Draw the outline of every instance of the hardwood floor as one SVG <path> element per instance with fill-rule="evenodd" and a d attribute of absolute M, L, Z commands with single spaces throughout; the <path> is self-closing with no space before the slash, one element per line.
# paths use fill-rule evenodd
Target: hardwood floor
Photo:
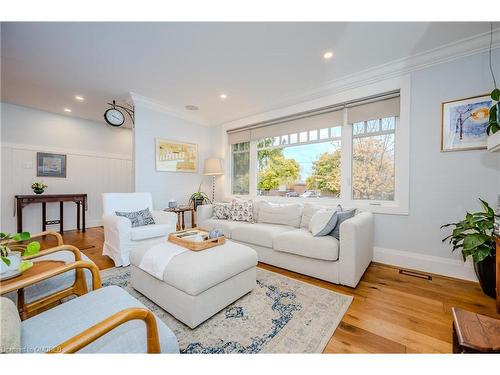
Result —
<path fill-rule="evenodd" d="M 476 283 L 433 275 L 432 280 L 426 280 L 402 274 L 396 268 L 372 262 L 356 289 L 336 285 L 275 267 L 259 263 L 259 267 L 321 287 L 353 296 L 353 301 L 339 326 L 326 347 L 324 353 L 451 353 L 452 327 L 451 307 L 454 306 L 498 318 L 495 309 L 495 300 L 484 295 Z M 102 269 L 113 267 L 112 259 L 102 256 L 103 228 L 89 228 L 86 233 L 69 231 L 64 234 L 64 242 L 78 247 Z M 47 241 L 42 246 L 49 247 L 51 243 Z"/>

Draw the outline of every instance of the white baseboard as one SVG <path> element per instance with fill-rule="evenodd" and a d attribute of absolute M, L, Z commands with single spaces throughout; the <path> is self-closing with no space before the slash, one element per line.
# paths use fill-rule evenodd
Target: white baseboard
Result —
<path fill-rule="evenodd" d="M 471 261 L 464 262 L 457 259 L 452 259 L 398 250 L 374 247 L 374 257 L 373 261 L 398 267 L 426 272 L 461 279 L 473 281 L 477 282 L 477 278 L 474 271 Z"/>

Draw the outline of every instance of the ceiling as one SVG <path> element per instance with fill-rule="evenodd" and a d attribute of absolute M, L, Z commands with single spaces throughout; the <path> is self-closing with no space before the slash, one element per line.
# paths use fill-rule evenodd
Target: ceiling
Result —
<path fill-rule="evenodd" d="M 72 108 L 71 116 L 104 122 L 102 115 L 108 101 L 115 99 L 123 102 L 132 92 L 148 98 L 180 115 L 189 115 L 201 124 L 216 125 L 270 109 L 285 98 L 295 96 L 322 86 L 326 83 L 366 69 L 427 51 L 431 49 L 489 31 L 490 23 L 342 23 L 302 23 L 1 23 L 1 87 L 2 101 L 63 114 L 63 108 Z M 323 60 L 323 53 L 328 50 L 334 51 L 333 59 Z M 197 105 L 199 111 L 187 111 L 185 105 Z M 82 95 L 86 101 L 75 102 L 74 95 Z M 221 92 L 229 95 L 225 101 L 219 98 Z"/>

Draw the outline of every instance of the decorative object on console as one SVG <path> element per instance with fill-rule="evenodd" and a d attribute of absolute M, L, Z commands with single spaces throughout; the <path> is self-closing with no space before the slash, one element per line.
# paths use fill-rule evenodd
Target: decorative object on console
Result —
<path fill-rule="evenodd" d="M 37 152 L 37 177 L 53 177 L 66 178 L 66 155 L 62 154 L 58 154 Z"/>
<path fill-rule="evenodd" d="M 198 170 L 198 148 L 197 144 L 176 142 L 157 138 L 156 141 L 156 171 L 177 172 L 187 172 L 196 173 Z"/>
<path fill-rule="evenodd" d="M 15 234 L 0 232 L 0 255 L 1 259 L 0 264 L 0 280 L 5 280 L 17 276 L 33 266 L 33 262 L 26 260 L 22 260 L 20 256 L 29 256 L 37 254 L 40 250 L 40 243 L 36 241 L 33 241 L 25 245 L 16 242 L 29 240 L 31 236 L 29 232 L 15 233 Z"/>
<path fill-rule="evenodd" d="M 200 182 L 198 189 L 198 191 L 192 194 L 189 199 L 189 205 L 192 205 L 193 209 L 196 211 L 197 207 L 200 205 L 207 203 L 211 203 L 210 199 L 208 198 L 207 194 L 201 191 L 201 184 Z"/>
<path fill-rule="evenodd" d="M 204 162 L 204 170 L 203 174 L 205 175 L 212 176 L 212 203 L 215 199 L 215 179 L 217 175 L 221 175 L 223 174 L 222 163 L 221 159 L 217 158 L 207 158 Z"/>
<path fill-rule="evenodd" d="M 452 250 L 461 249 L 464 262 L 467 257 L 471 256 L 474 263 L 474 269 L 484 293 L 490 297 L 495 298 L 495 280 L 496 252 L 494 232 L 494 219 L 499 217 L 485 200 L 480 199 L 483 208 L 483 212 L 467 213 L 465 219 L 461 221 L 444 225 L 440 227 L 443 228 L 453 226 L 453 233 L 442 240 L 444 242 L 448 240 L 452 246 Z"/>
<path fill-rule="evenodd" d="M 230 212 L 230 220 L 237 221 L 254 222 L 253 213 L 253 204 L 252 200 L 243 200 L 233 199 L 232 202 Z"/>
<path fill-rule="evenodd" d="M 48 186 L 42 182 L 34 182 L 31 186 L 32 189 L 35 194 L 42 194 L 44 191 Z"/>
<path fill-rule="evenodd" d="M 154 225 L 155 223 L 154 219 L 148 207 L 144 209 L 138 211 L 124 212 L 115 212 L 116 215 L 125 217 L 131 221 L 132 228 L 150 225 Z"/>
<path fill-rule="evenodd" d="M 492 104 L 492 100 L 489 95 L 482 95 L 442 103 L 442 132 L 441 151 L 448 151 L 471 150 L 484 149 L 487 147 L 487 135 L 486 131 L 489 121 L 489 109 Z"/>
<path fill-rule="evenodd" d="M 168 203 L 168 207 L 171 208 L 176 208 L 178 206 L 177 201 L 173 200 L 170 200 Z"/>

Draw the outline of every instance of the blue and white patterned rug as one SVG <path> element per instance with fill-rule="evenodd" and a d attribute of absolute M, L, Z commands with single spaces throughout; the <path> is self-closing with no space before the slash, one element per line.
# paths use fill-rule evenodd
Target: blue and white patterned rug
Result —
<path fill-rule="evenodd" d="M 193 330 L 177 320 L 165 311 L 130 286 L 130 272 L 128 268 L 114 268 L 101 271 L 103 285 L 118 285 L 125 289 L 149 308 L 172 329 L 178 339 L 181 353 L 204 353 L 208 354 L 219 353 L 321 353 L 326 346 L 352 301 L 352 297 L 337 293 L 292 279 L 285 276 L 258 268 L 257 273 L 257 287 L 251 292 L 238 300 Z"/>

